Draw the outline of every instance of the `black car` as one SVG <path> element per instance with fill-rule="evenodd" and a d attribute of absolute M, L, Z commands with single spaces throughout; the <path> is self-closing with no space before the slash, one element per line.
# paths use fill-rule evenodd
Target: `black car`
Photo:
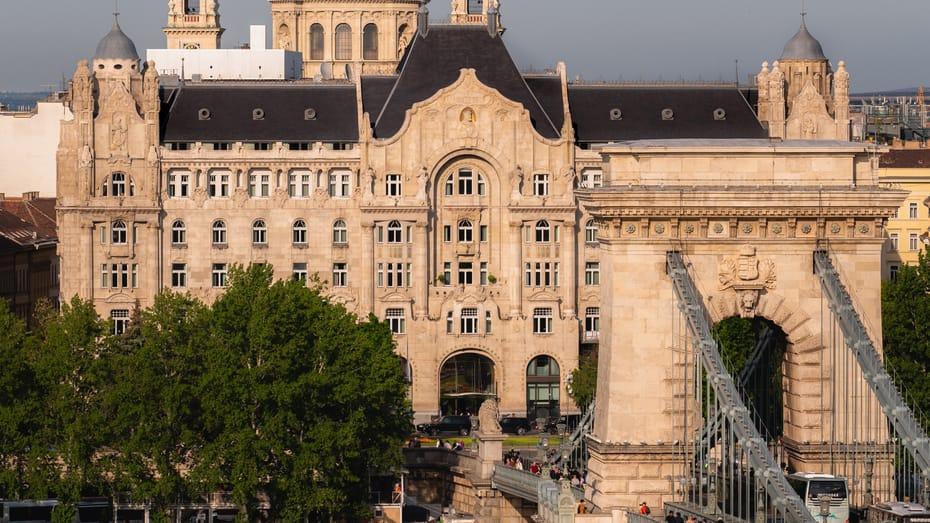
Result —
<path fill-rule="evenodd" d="M 525 434 L 531 430 L 531 424 L 528 418 L 522 417 L 505 417 L 500 419 L 500 425 L 503 433 L 508 434 L 514 434 L 521 435 Z"/>
<path fill-rule="evenodd" d="M 439 421 L 417 425 L 417 431 L 433 436 L 441 434 L 457 434 L 463 436 L 467 436 L 471 431 L 472 424 L 469 416 L 444 416 Z"/>

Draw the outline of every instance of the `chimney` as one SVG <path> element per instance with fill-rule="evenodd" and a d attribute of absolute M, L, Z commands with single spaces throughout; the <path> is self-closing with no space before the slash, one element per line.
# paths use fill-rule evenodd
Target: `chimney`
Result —
<path fill-rule="evenodd" d="M 426 6 L 426 2 L 422 2 L 418 11 L 417 23 L 418 25 L 418 33 L 421 37 L 425 38 L 427 36 L 429 29 L 429 11 Z"/>
<path fill-rule="evenodd" d="M 252 50 L 266 50 L 266 27 L 263 25 L 250 25 L 250 41 L 249 48 Z"/>
<path fill-rule="evenodd" d="M 35 200 L 39 198 L 39 192 L 37 191 L 34 191 L 30 192 L 26 192 L 22 194 L 22 199 L 25 201 L 31 201 Z"/>

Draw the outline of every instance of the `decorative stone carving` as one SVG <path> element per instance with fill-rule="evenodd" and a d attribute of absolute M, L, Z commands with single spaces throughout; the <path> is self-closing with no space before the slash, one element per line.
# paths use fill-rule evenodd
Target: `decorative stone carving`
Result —
<path fill-rule="evenodd" d="M 117 113 L 112 116 L 110 131 L 110 150 L 111 156 L 125 156 L 129 153 L 127 152 L 128 130 L 128 116 L 123 113 Z"/>
<path fill-rule="evenodd" d="M 774 234 L 781 234 L 783 230 L 783 228 L 781 224 L 774 224 L 771 229 Z"/>
<path fill-rule="evenodd" d="M 836 234 L 840 233 L 841 229 L 841 227 L 839 224 L 833 223 L 831 227 L 831 233 Z"/>
<path fill-rule="evenodd" d="M 663 234 L 665 231 L 665 225 L 661 224 L 657 224 L 655 227 L 655 232 L 658 234 Z"/>
<path fill-rule="evenodd" d="M 290 31 L 287 25 L 283 25 L 279 28 L 278 43 L 278 48 L 286 50 L 291 48 L 291 44 L 290 35 Z"/>
<path fill-rule="evenodd" d="M 524 173 L 521 167 L 517 166 L 510 174 L 511 193 L 511 203 L 515 203 L 520 201 L 522 197 L 522 187 L 524 179 Z"/>
<path fill-rule="evenodd" d="M 147 61 L 143 81 L 143 109 L 145 113 L 150 114 L 157 113 L 160 109 L 159 84 L 159 78 L 154 61 Z"/>
<path fill-rule="evenodd" d="M 78 65 L 74 75 L 72 86 L 72 112 L 77 113 L 93 110 L 94 103 L 93 96 L 93 82 L 88 69 L 88 64 L 87 60 L 81 60 Z"/>
<path fill-rule="evenodd" d="M 424 166 L 420 171 L 417 177 L 418 190 L 416 196 L 416 203 L 423 206 L 428 206 L 429 204 L 428 188 L 430 175 L 428 171 Z"/>
<path fill-rule="evenodd" d="M 628 224 L 626 228 L 626 231 L 628 234 L 632 234 L 636 232 L 636 226 L 632 224 Z"/>
<path fill-rule="evenodd" d="M 159 158 L 157 145 L 151 144 L 146 157 L 146 161 L 150 167 L 154 167 L 157 163 Z"/>
<path fill-rule="evenodd" d="M 858 229 L 860 233 L 865 234 L 867 234 L 870 230 L 869 226 L 865 224 L 861 224 Z"/>
<path fill-rule="evenodd" d="M 363 203 L 370 203 L 374 200 L 373 187 L 376 180 L 376 174 L 372 168 L 369 168 L 362 172 L 361 181 L 363 195 Z"/>
<path fill-rule="evenodd" d="M 691 233 L 692 235 L 695 231 L 695 226 L 692 224 L 687 224 L 685 227 L 685 232 L 690 235 Z"/>
<path fill-rule="evenodd" d="M 723 259 L 719 266 L 718 274 L 719 290 L 723 291 L 731 289 L 736 291 L 737 304 L 741 316 L 745 318 L 755 317 L 755 309 L 762 291 L 774 289 L 777 281 L 774 261 L 768 258 L 762 259 L 758 258 L 755 247 L 747 244 L 743 246 L 737 256 Z"/>
<path fill-rule="evenodd" d="M 479 430 L 483 435 L 499 435 L 503 433 L 499 422 L 499 407 L 496 399 L 491 398 L 484 401 L 479 408 L 478 414 Z"/>
<path fill-rule="evenodd" d="M 824 98 L 818 91 L 812 79 L 808 79 L 801 91 L 792 103 L 792 109 L 787 124 L 787 139 L 821 139 L 836 139 L 836 123 L 827 110 L 826 102 Z"/>
<path fill-rule="evenodd" d="M 715 225 L 714 223 L 713 231 L 717 234 L 721 234 L 724 230 L 723 224 L 717 223 Z"/>
<path fill-rule="evenodd" d="M 84 145 L 81 150 L 80 159 L 80 164 L 81 168 L 88 168 L 92 165 L 93 161 L 93 150 L 88 145 Z"/>
<path fill-rule="evenodd" d="M 743 233 L 748 234 L 752 233 L 753 231 L 753 226 L 750 224 L 744 224 L 742 228 Z"/>

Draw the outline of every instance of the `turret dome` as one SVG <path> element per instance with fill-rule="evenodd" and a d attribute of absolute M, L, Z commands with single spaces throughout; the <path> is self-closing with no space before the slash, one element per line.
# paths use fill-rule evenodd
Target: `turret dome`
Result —
<path fill-rule="evenodd" d="M 807 28 L 803 16 L 802 18 L 801 27 L 784 48 L 781 60 L 827 60 L 820 42 L 810 34 Z"/>
<path fill-rule="evenodd" d="M 114 24 L 111 30 L 98 44 L 94 58 L 96 60 L 139 60 L 139 56 L 134 43 L 121 29 L 117 20 L 115 19 Z"/>

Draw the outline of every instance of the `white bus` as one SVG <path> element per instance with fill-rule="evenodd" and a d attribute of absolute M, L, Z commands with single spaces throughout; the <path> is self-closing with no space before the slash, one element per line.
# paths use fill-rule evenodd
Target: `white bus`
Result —
<path fill-rule="evenodd" d="M 845 478 L 826 474 L 804 473 L 794 473 L 787 476 L 788 481 L 801 498 L 816 521 L 827 523 L 848 523 L 850 514 L 849 509 L 848 489 Z M 829 497 L 830 514 L 825 518 L 821 513 L 820 497 L 825 495 Z"/>

